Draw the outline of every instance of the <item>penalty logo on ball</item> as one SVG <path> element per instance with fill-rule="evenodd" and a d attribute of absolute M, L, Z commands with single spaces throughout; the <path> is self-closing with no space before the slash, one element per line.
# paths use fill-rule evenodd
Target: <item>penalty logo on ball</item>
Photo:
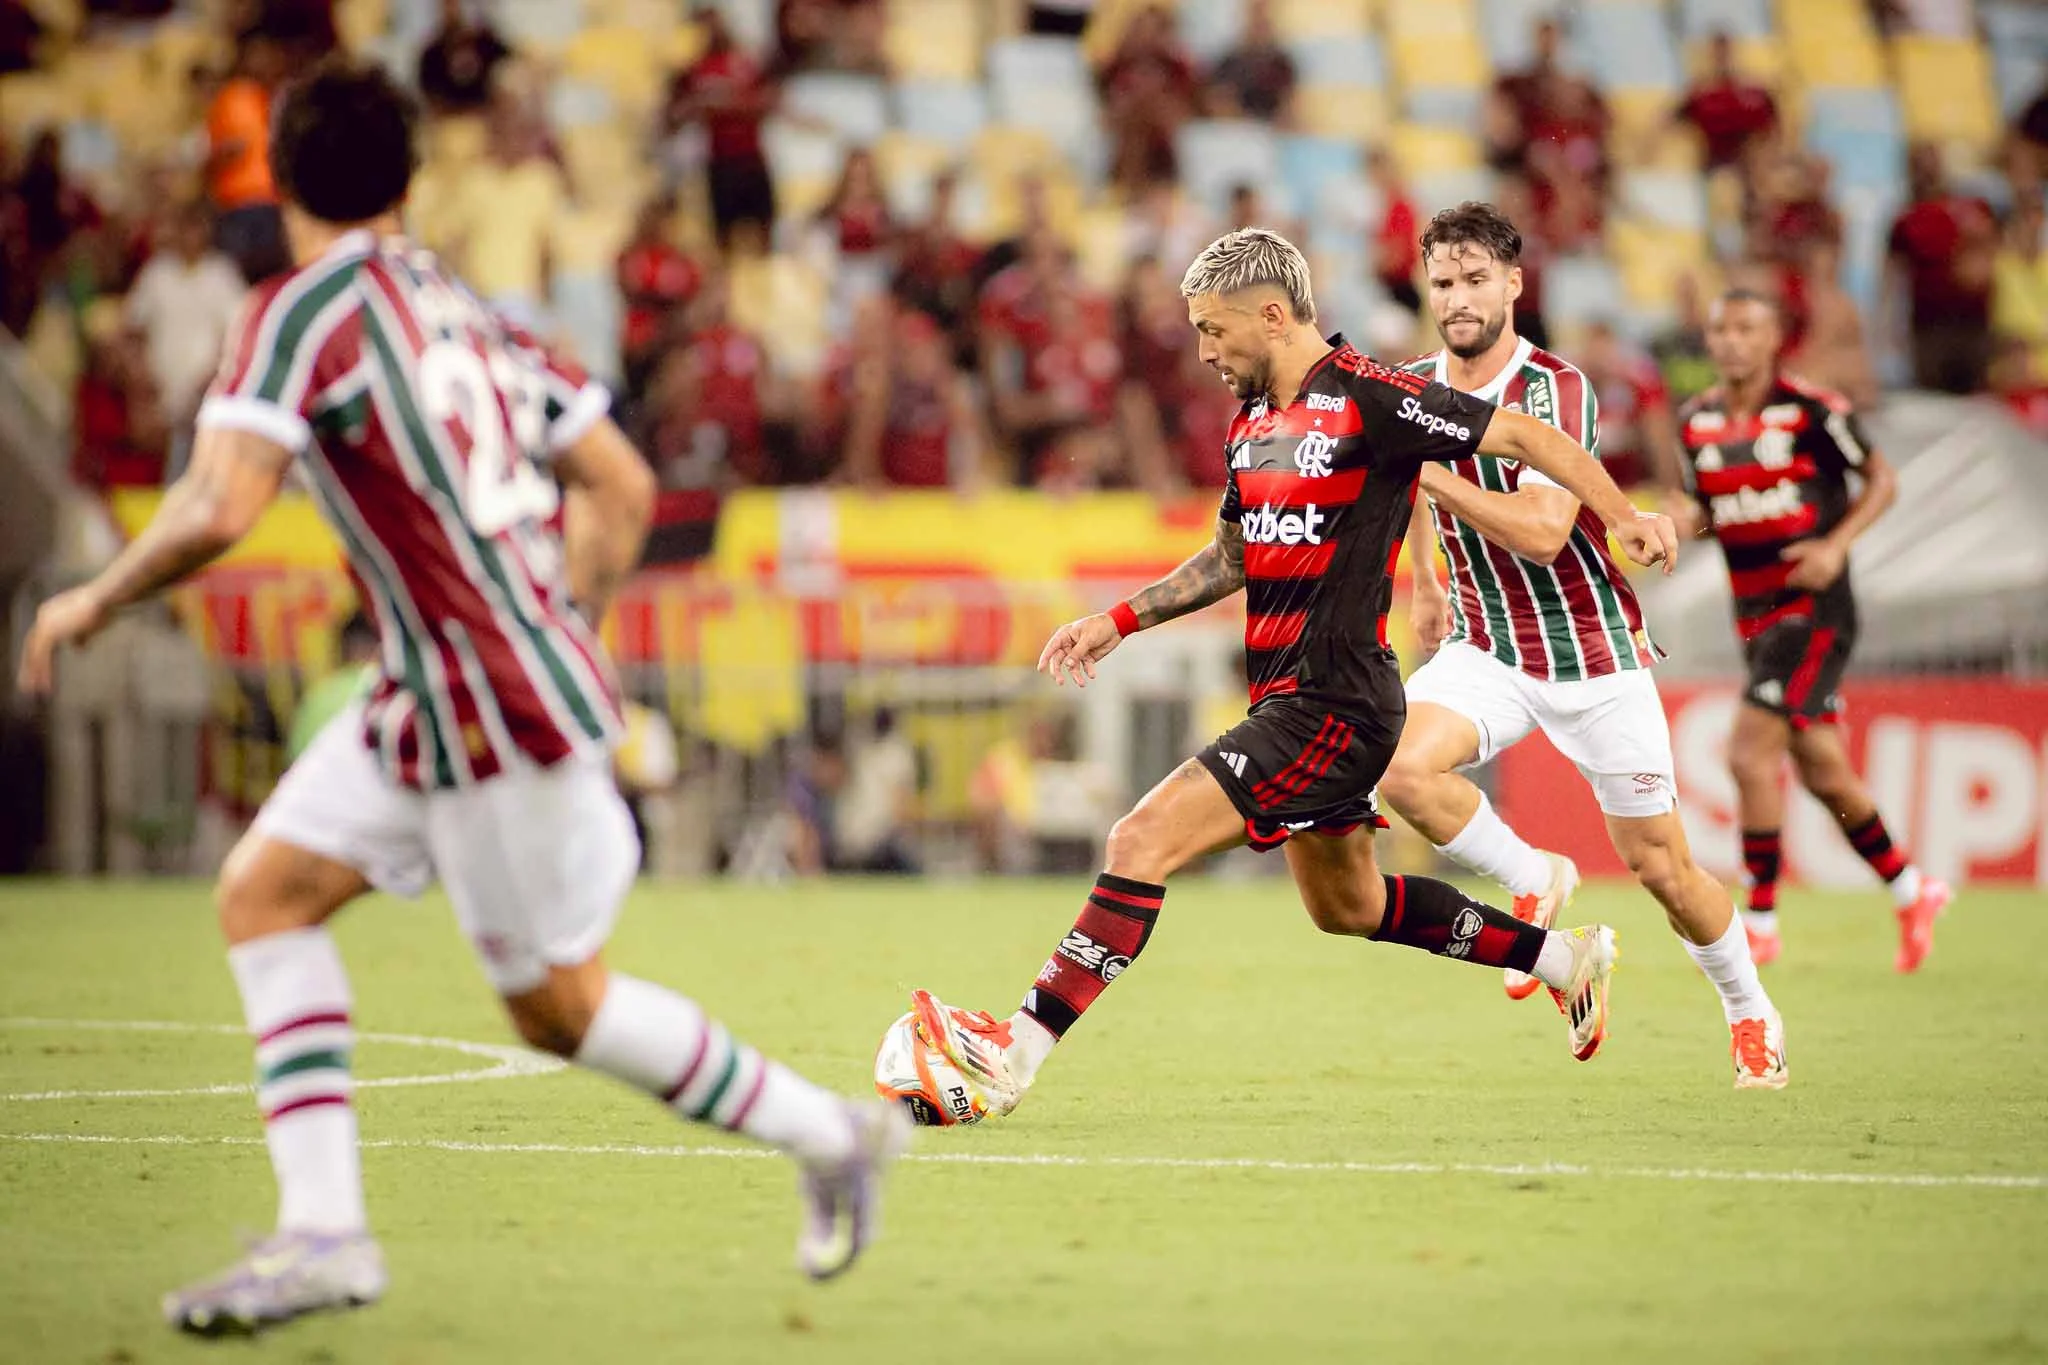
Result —
<path fill-rule="evenodd" d="M 905 1012 L 886 1030 L 875 1058 L 875 1086 L 881 1097 L 903 1105 L 917 1124 L 925 1126 L 953 1126 L 980 1122 L 990 1111 L 986 1100 L 936 1047 L 931 1046 L 918 1030 L 914 1013 Z"/>

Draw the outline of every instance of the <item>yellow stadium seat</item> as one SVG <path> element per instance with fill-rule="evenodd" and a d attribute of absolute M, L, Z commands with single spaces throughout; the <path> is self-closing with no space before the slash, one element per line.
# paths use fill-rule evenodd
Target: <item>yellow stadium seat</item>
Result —
<path fill-rule="evenodd" d="M 58 125 L 83 115 L 83 91 L 46 71 L 34 71 L 0 77 L 0 125 L 16 140 L 34 129 Z"/>
<path fill-rule="evenodd" d="M 639 149 L 636 140 L 618 125 L 596 124 L 567 129 L 558 134 L 573 191 L 581 202 L 596 204 L 636 203 L 645 197 L 655 173 Z"/>
<path fill-rule="evenodd" d="M 1906 129 L 1910 138 L 1940 142 L 1961 142 L 1981 151 L 1997 139 L 1999 128 L 1992 73 L 1986 53 L 1976 41 L 1908 35 L 1893 40 L 1892 51 Z"/>
<path fill-rule="evenodd" d="M 1411 177 L 1430 172 L 1463 171 L 1477 168 L 1483 163 L 1478 140 L 1468 133 L 1441 127 L 1397 123 L 1390 131 L 1387 142 L 1396 164 L 1404 175 Z"/>
<path fill-rule="evenodd" d="M 942 172 L 958 166 L 960 153 L 948 144 L 891 130 L 878 139 L 872 149 L 885 187 L 896 187 L 911 181 L 930 181 Z M 890 198 L 894 200 L 899 197 L 892 191 Z"/>
<path fill-rule="evenodd" d="M 1873 89 L 1885 85 L 1886 77 L 1882 51 L 1874 40 L 1866 36 L 1860 38 L 1846 32 L 1831 38 L 1797 38 L 1788 44 L 1791 66 L 1802 83 L 1815 88 Z"/>
<path fill-rule="evenodd" d="M 1489 64 L 1477 32 L 1444 31 L 1397 34 L 1392 45 L 1393 79 L 1403 88 L 1436 88 L 1469 89 L 1485 85 L 1490 77 Z"/>
<path fill-rule="evenodd" d="M 1385 92 L 1374 88 L 1342 86 L 1305 86 L 1295 91 L 1294 112 L 1303 132 L 1320 136 L 1374 142 L 1385 136 L 1391 121 Z"/>
<path fill-rule="evenodd" d="M 623 109 L 640 112 L 651 109 L 663 90 L 667 74 L 660 63 L 661 49 L 640 32 L 622 28 L 596 28 L 583 30 L 571 41 L 561 56 L 565 72 L 606 86 Z"/>
<path fill-rule="evenodd" d="M 1367 0 L 1275 0 L 1272 13 L 1276 30 L 1282 41 L 1329 36 L 1354 36 L 1371 28 L 1371 7 Z"/>
<path fill-rule="evenodd" d="M 1671 124 L 1676 98 L 1668 91 L 1637 89 L 1616 89 L 1607 93 L 1607 105 L 1613 120 L 1610 142 L 1618 162 L 1646 169 L 1697 169 L 1701 159 L 1699 141 Z"/>
<path fill-rule="evenodd" d="M 1393 0 L 1385 8 L 1386 33 L 1396 42 L 1433 38 L 1440 39 L 1454 35 L 1476 38 L 1482 28 L 1474 0 Z"/>
<path fill-rule="evenodd" d="M 1734 45 L 1735 66 L 1739 73 L 1751 80 L 1775 88 L 1788 76 L 1788 64 L 1783 45 L 1776 37 L 1736 38 Z M 1710 69 L 1710 43 L 1702 39 L 1688 45 L 1684 54 L 1687 78 L 1696 80 L 1704 77 Z"/>
<path fill-rule="evenodd" d="M 1120 210 L 1112 206 L 1101 205 L 1082 210 L 1077 215 L 1073 237 L 1082 276 L 1093 287 L 1113 293 L 1120 287 L 1129 265 L 1124 217 Z"/>
<path fill-rule="evenodd" d="M 980 77 L 980 56 L 983 36 L 972 5 L 953 0 L 895 0 L 890 6 L 884 38 L 885 55 L 895 78 L 972 82 Z"/>
<path fill-rule="evenodd" d="M 771 356 L 786 370 L 805 371 L 815 368 L 829 344 L 827 321 L 829 283 L 814 269 L 789 254 L 780 253 L 735 261 L 731 268 L 731 313 L 734 324 L 760 338 Z"/>
<path fill-rule="evenodd" d="M 571 208 L 558 220 L 552 242 L 555 267 L 559 270 L 595 272 L 609 277 L 619 254 L 634 227 L 634 213 L 624 204 Z"/>
<path fill-rule="evenodd" d="M 363 52 L 368 45 L 385 35 L 390 27 L 389 0 L 339 0 L 334 11 L 337 30 L 343 45 L 352 52 Z"/>

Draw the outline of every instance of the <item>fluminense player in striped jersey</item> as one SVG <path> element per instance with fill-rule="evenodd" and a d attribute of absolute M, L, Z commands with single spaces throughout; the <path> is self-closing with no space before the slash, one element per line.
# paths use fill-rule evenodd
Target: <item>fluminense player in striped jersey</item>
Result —
<path fill-rule="evenodd" d="M 1654 653 L 1635 594 L 1612 558 L 1603 523 L 1556 482 L 1521 464 L 1467 460 L 1424 467 L 1408 540 L 1414 579 L 1413 624 L 1432 657 L 1407 680 L 1408 719 L 1379 791 L 1389 804 L 1452 859 L 1511 890 L 1516 916 L 1547 927 L 1574 894 L 1579 874 L 1568 858 L 1534 849 L 1513 832 L 1460 770 L 1478 766 L 1539 728 L 1583 773 L 1601 806 L 1614 847 L 1666 916 L 1723 1000 L 1737 1088 L 1779 1088 L 1787 1082 L 1781 1017 L 1762 986 L 1728 890 L 1693 862 L 1677 808 L 1669 727 L 1650 671 Z M 1445 348 L 1404 368 L 1542 420 L 1598 453 L 1598 418 L 1593 390 L 1579 369 L 1518 337 L 1513 326 L 1521 238 L 1511 222 L 1490 204 L 1468 203 L 1438 213 L 1421 236 L 1430 303 Z M 1516 1000 L 1534 993 L 1537 983 L 1524 973 L 1508 971 L 1505 989 Z M 1440 542 L 1453 584 L 1447 594 L 1434 569 Z"/>
<path fill-rule="evenodd" d="M 850 1265 L 872 1230 L 879 1170 L 902 1142 L 906 1120 L 894 1108 L 843 1101 L 748 1048 L 681 995 L 605 967 L 599 954 L 639 863 L 633 824 L 609 776 L 608 752 L 619 716 L 610 667 L 589 628 L 638 557 L 652 509 L 653 477 L 608 416 L 605 391 L 482 308 L 463 285 L 400 235 L 399 215 L 415 164 L 413 104 L 379 69 L 336 63 L 316 69 L 280 99 L 270 153 L 297 266 L 255 294 L 200 414 L 193 462 L 150 525 L 96 580 L 46 602 L 30 631 L 22 673 L 27 691 L 48 690 L 57 648 L 91 638 L 113 614 L 192 573 L 237 543 L 275 497 L 295 457 L 336 534 L 381 637 L 381 678 L 367 701 L 329 726 L 288 772 L 220 873 L 217 903 L 256 1056 L 257 1096 L 281 1196 L 276 1232 L 225 1273 L 165 1298 L 166 1317 L 189 1332 L 253 1331 L 312 1310 L 373 1302 L 386 1286 L 381 1252 L 366 1227 L 349 1059 L 354 1036 L 350 986 L 325 922 L 371 888 L 415 895 L 437 878 L 524 1039 L 648 1093 L 678 1116 L 772 1143 L 798 1160 L 807 1205 L 799 1258 L 820 1279 Z"/>

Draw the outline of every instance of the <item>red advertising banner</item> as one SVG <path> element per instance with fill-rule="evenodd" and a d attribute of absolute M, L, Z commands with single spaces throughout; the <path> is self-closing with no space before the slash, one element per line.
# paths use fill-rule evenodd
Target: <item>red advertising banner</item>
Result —
<path fill-rule="evenodd" d="M 1854 679 L 1843 691 L 1850 708 L 1845 733 L 1851 755 L 1893 833 L 1928 871 L 1953 881 L 2006 880 L 2048 887 L 2048 685 L 1989 678 Z M 1661 689 L 1672 729 L 1678 781 L 1691 845 L 1700 863 L 1728 878 L 1741 867 L 1734 784 L 1726 766 L 1726 747 L 1739 699 L 1736 685 L 1673 682 Z M 1501 758 L 1497 801 L 1503 813 L 1533 843 L 1569 853 L 1588 874 L 1625 874 L 1610 848 L 1596 800 L 1574 767 L 1536 735 Z M 1786 877 L 1818 886 L 1870 886 L 1872 877 L 1824 808 L 1798 788 L 1787 770 Z"/>

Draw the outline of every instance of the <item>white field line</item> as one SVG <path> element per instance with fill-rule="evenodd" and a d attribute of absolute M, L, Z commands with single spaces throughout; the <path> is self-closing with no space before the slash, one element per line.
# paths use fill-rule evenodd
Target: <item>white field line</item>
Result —
<path fill-rule="evenodd" d="M 451 1072 L 355 1080 L 358 1089 L 466 1083 L 551 1073 L 566 1066 L 561 1060 L 517 1046 L 481 1043 L 421 1035 L 365 1032 L 357 1034 L 357 1041 L 451 1051 L 489 1061 L 492 1065 Z M 231 1035 L 246 1038 L 246 1030 L 238 1025 L 136 1020 L 106 1020 L 0 1017 L 0 1029 L 42 1029 Z M 251 1096 L 254 1084 L 244 1083 L 153 1089 L 59 1090 L 0 1094 L 0 1102 L 30 1102 L 106 1098 L 152 1098 L 221 1095 Z"/>
<path fill-rule="evenodd" d="M 925 1152 L 908 1154 L 903 1160 L 928 1164 L 1024 1167 L 1249 1171 L 1314 1175 L 1420 1176 L 1473 1175 L 1509 1178 L 1548 1178 L 1920 1188 L 2048 1189 L 2048 1175 L 2014 1174 L 1837 1172 L 1794 1170 L 1731 1170 L 1704 1168 L 1602 1167 L 1556 1163 L 1379 1163 L 1220 1158 Z M 751 1160 L 775 1157 L 776 1153 L 760 1148 L 679 1145 L 504 1143 L 419 1139 L 364 1140 L 363 1148 L 496 1155 L 617 1156 L 639 1158 L 703 1158 Z M 0 1134 L 0 1142 L 193 1147 L 263 1147 L 262 1138 L 21 1132 Z"/>

